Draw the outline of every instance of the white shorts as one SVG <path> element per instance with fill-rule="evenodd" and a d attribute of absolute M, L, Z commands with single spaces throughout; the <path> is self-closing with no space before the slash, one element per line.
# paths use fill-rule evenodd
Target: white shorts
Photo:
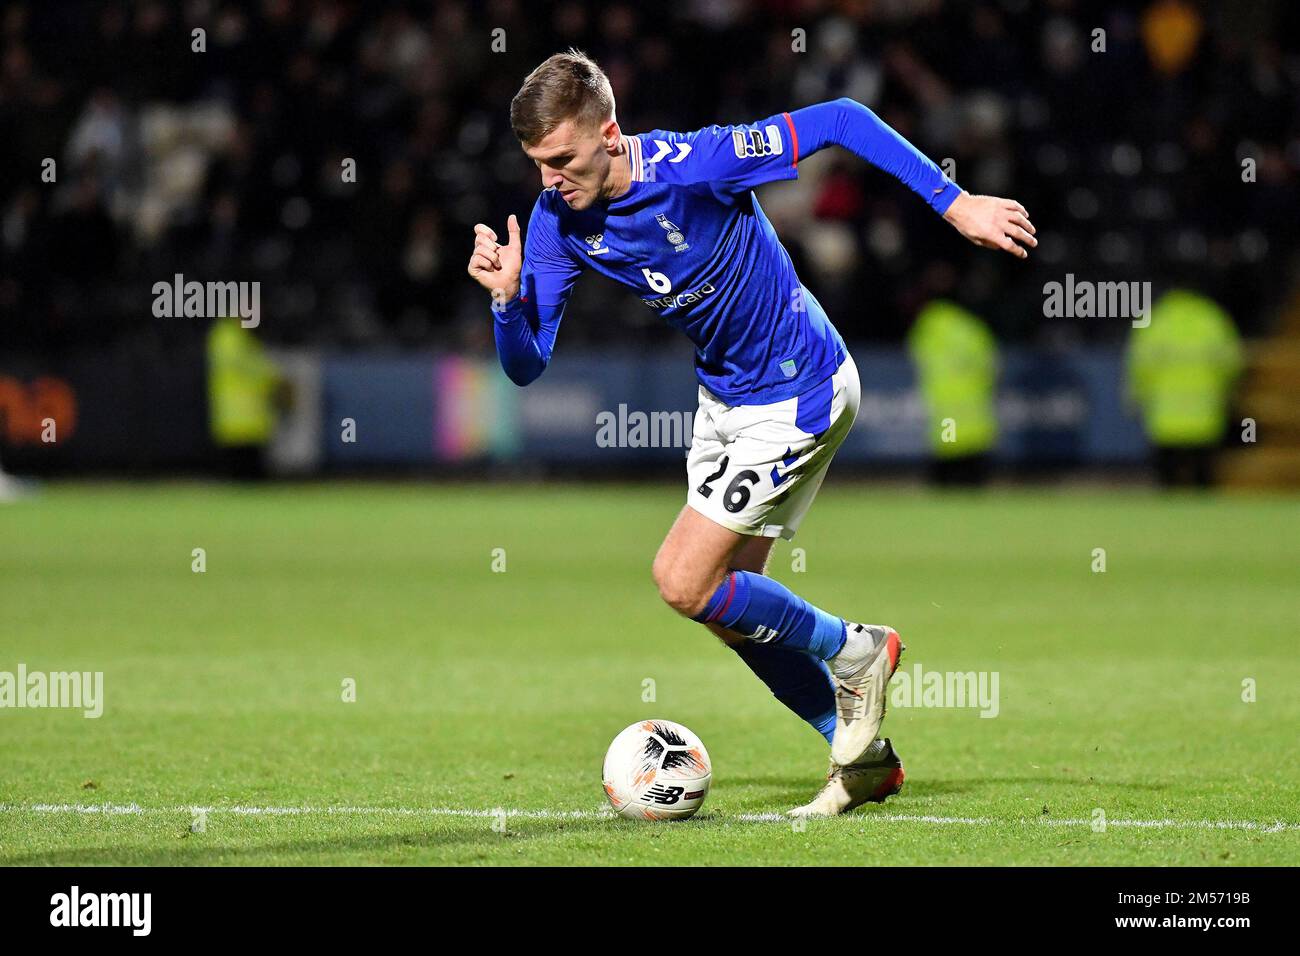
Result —
<path fill-rule="evenodd" d="M 727 405 L 701 385 L 688 462 L 688 506 L 722 526 L 745 535 L 792 538 L 820 488 L 830 462 L 852 426 L 860 404 L 860 383 L 856 366 L 849 356 L 829 379 L 797 397 L 766 405 Z"/>

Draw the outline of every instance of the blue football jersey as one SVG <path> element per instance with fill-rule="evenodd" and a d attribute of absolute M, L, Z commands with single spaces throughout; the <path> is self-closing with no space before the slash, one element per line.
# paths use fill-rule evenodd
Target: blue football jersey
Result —
<path fill-rule="evenodd" d="M 633 178 L 623 196 L 573 212 L 554 189 L 541 193 L 529 219 L 521 280 L 522 296 L 544 310 L 561 308 L 578 274 L 583 268 L 597 271 L 636 291 L 643 304 L 694 341 L 698 381 L 727 404 L 767 404 L 797 395 L 831 375 L 844 359 L 844 342 L 814 297 L 802 286 L 789 257 L 751 190 L 762 183 L 796 177 L 797 153 L 788 113 L 743 126 L 715 126 L 689 133 L 658 131 L 625 137 Z"/>
<path fill-rule="evenodd" d="M 711 127 L 687 133 L 658 130 L 624 138 L 632 182 L 623 196 L 574 212 L 553 188 L 541 193 L 527 227 L 519 296 L 497 310 L 496 341 L 505 371 L 520 385 L 534 379 L 548 363 L 563 309 L 574 282 L 583 269 L 593 269 L 636 291 L 643 304 L 695 342 L 697 377 L 702 385 L 727 404 L 767 404 L 797 396 L 830 376 L 846 357 L 844 342 L 813 295 L 801 284 L 790 258 L 751 190 L 765 182 L 796 178 L 801 149 L 808 155 L 828 145 L 841 145 L 898 178 L 941 214 L 961 191 L 939 168 L 861 104 L 845 98 L 747 124 Z"/>

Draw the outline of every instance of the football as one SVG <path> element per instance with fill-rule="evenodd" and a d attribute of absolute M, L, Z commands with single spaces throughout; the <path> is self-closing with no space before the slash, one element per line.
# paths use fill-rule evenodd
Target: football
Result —
<path fill-rule="evenodd" d="M 703 743 L 687 728 L 671 721 L 654 719 L 642 721 L 629 726 L 616 736 L 606 754 L 603 770 L 604 790 L 615 811 L 630 819 L 659 820 L 683 820 L 695 814 L 706 798 L 711 782 L 711 762 Z"/>

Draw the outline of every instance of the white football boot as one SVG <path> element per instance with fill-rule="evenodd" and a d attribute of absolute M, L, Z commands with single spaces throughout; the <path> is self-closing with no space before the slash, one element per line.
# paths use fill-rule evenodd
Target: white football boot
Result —
<path fill-rule="evenodd" d="M 847 640 L 838 654 L 826 662 L 836 686 L 836 725 L 831 752 L 832 763 L 848 767 L 858 762 L 877 737 L 885 713 L 886 689 L 905 647 L 894 629 L 883 625 L 863 625 L 845 621 Z"/>
<path fill-rule="evenodd" d="M 879 803 L 902 790 L 905 775 L 901 760 L 895 752 L 889 739 L 881 740 L 883 748 L 879 755 L 867 757 L 854 765 L 840 766 L 832 763 L 826 783 L 820 792 L 807 804 L 786 812 L 791 817 L 824 817 L 843 814 L 867 802 Z"/>

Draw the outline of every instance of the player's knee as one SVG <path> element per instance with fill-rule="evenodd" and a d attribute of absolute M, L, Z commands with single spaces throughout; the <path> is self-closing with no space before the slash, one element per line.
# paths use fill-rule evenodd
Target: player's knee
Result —
<path fill-rule="evenodd" d="M 683 573 L 660 561 L 656 561 L 653 571 L 655 582 L 662 600 L 679 613 L 688 617 L 693 617 L 700 613 L 707 604 L 711 595 L 706 583 Z"/>

